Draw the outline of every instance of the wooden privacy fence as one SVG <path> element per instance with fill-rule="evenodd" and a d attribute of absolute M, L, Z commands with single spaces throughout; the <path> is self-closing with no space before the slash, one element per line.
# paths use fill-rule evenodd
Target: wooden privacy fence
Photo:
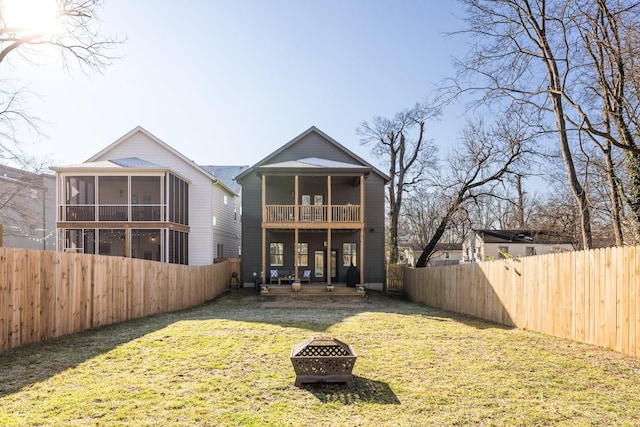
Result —
<path fill-rule="evenodd" d="M 626 355 L 640 357 L 640 246 L 601 249 L 535 256 L 453 266 L 416 269 L 405 268 L 404 291 L 412 300 L 443 309 L 538 332 L 613 349 Z"/>
<path fill-rule="evenodd" d="M 240 272 L 240 260 L 231 260 L 204 266 L 189 266 L 118 257 L 6 248 L 0 248 L 0 353 L 23 345 L 122 321 L 192 307 L 214 298 L 228 289 L 232 272 Z"/>

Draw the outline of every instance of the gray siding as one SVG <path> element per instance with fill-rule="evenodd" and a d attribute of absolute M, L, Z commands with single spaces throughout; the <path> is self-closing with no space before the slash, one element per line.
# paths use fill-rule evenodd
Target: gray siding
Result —
<path fill-rule="evenodd" d="M 242 276 L 245 283 L 253 282 L 253 274 L 260 275 L 261 269 L 261 183 L 259 178 L 254 174 L 249 174 L 242 184 Z"/>
<path fill-rule="evenodd" d="M 365 258 L 367 262 L 364 271 L 367 282 L 383 284 L 384 279 L 385 251 L 385 203 L 384 182 L 382 178 L 372 173 L 367 179 L 365 185 Z"/>
<path fill-rule="evenodd" d="M 358 266 L 367 284 L 382 284 L 384 279 L 385 245 L 384 239 L 385 209 L 384 178 L 376 173 L 370 173 L 365 182 L 365 227 L 364 234 L 365 249 L 361 248 L 359 232 L 333 234 L 330 248 L 337 251 L 338 281 L 344 282 L 348 266 L 342 265 L 343 243 L 357 243 L 358 263 L 360 251 L 365 250 L 365 266 Z M 254 272 L 258 276 L 261 271 L 261 203 L 262 199 L 260 178 L 254 172 L 249 172 L 242 178 L 242 201 L 243 207 L 242 230 L 242 270 L 245 283 L 253 283 Z M 341 149 L 318 133 L 311 132 L 265 162 L 271 164 L 314 157 L 346 163 L 362 165 L 360 161 Z M 332 183 L 332 204 L 359 203 L 359 188 L 353 186 L 353 180 L 341 177 Z M 293 241 L 293 233 L 267 233 L 267 244 L 272 241 L 285 243 L 284 266 L 277 268 L 292 269 L 294 264 Z M 269 201 L 273 203 L 294 203 L 291 193 L 293 189 L 293 179 L 289 177 L 282 177 L 283 189 L 274 190 L 272 186 L 274 182 L 270 180 Z M 313 269 L 313 255 L 315 250 L 323 250 L 326 233 L 306 233 L 300 232 L 299 241 L 309 243 L 309 269 Z M 299 189 L 299 194 L 321 194 L 327 199 L 326 181 L 319 181 L 311 183 L 307 181 Z M 319 174 L 327 174 L 319 169 Z M 340 186 L 344 187 L 345 191 L 340 191 Z M 267 270 L 269 269 L 267 257 Z M 253 167 L 263 164 L 259 163 Z"/>

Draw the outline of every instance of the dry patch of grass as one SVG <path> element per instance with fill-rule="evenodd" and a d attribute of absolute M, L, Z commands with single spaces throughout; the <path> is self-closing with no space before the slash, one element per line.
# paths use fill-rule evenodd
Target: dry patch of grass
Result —
<path fill-rule="evenodd" d="M 640 361 L 606 350 L 475 320 L 373 293 L 365 306 L 324 308 L 268 307 L 258 304 L 252 291 L 234 291 L 208 304 L 193 309 L 115 325 L 0 354 L 0 425 L 18 426 L 43 425 L 143 426 L 148 425 L 268 426 L 473 425 L 637 425 L 640 421 Z M 352 345 L 359 356 L 354 369 L 355 387 L 349 389 L 337 384 L 294 386 L 295 375 L 289 359 L 291 346 L 317 333 L 331 335 Z"/>

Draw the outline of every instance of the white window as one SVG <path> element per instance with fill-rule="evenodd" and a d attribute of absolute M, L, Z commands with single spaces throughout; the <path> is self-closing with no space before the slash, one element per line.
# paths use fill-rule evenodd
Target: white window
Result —
<path fill-rule="evenodd" d="M 38 193 L 37 189 L 33 188 L 30 189 L 30 194 L 31 198 L 35 198 L 34 199 L 38 197 Z"/>
<path fill-rule="evenodd" d="M 228 203 L 228 199 L 227 195 L 224 195 L 223 198 L 224 204 L 227 205 Z"/>
<path fill-rule="evenodd" d="M 500 259 L 501 258 L 507 258 L 507 255 L 509 252 L 508 246 L 500 246 L 498 249 Z"/>
<path fill-rule="evenodd" d="M 270 245 L 270 266 L 283 266 L 284 245 L 280 242 L 271 242 Z"/>
<path fill-rule="evenodd" d="M 308 266 L 308 243 L 298 243 L 298 266 Z"/>
<path fill-rule="evenodd" d="M 357 259 L 356 248 L 356 243 L 343 243 L 343 266 L 348 266 L 352 265 L 356 266 L 357 264 L 356 257 Z"/>

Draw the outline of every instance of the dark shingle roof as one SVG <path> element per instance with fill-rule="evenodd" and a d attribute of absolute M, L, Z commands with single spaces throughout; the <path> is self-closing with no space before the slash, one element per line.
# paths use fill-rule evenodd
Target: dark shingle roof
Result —
<path fill-rule="evenodd" d="M 484 229 L 480 230 L 475 230 L 485 243 L 527 243 L 548 244 L 571 243 L 571 239 L 552 231 L 544 230 L 497 230 Z"/>

